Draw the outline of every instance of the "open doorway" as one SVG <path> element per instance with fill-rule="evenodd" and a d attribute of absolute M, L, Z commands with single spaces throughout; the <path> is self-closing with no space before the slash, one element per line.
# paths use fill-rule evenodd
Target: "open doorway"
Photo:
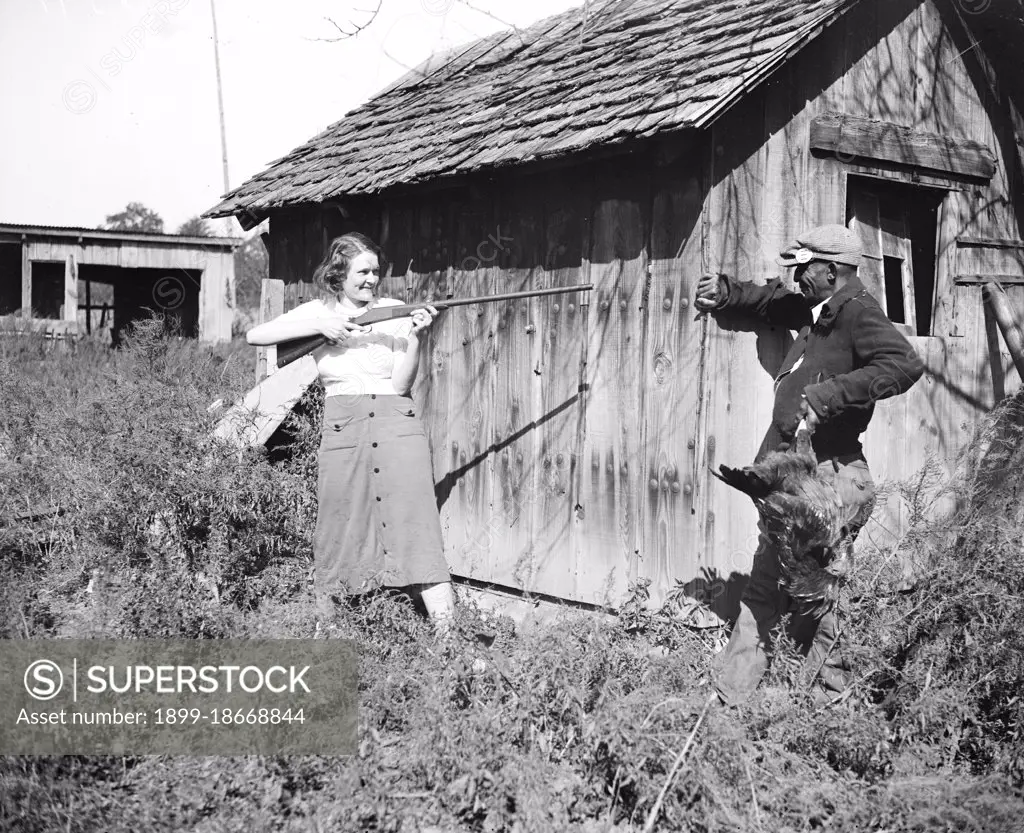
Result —
<path fill-rule="evenodd" d="M 92 334 L 116 346 L 120 344 L 127 329 L 134 320 L 147 318 L 155 313 L 163 316 L 169 333 L 192 338 L 198 335 L 200 289 L 202 277 L 201 270 L 186 269 L 170 270 L 151 268 L 129 268 L 86 264 L 80 267 L 78 275 L 79 306 L 78 311 L 79 331 Z"/>
<path fill-rule="evenodd" d="M 115 305 L 114 287 L 112 283 L 84 278 L 80 277 L 78 284 L 78 314 L 79 332 L 96 337 L 100 340 L 108 343 L 112 341 L 113 317 Z M 87 276 L 88 271 L 84 270 Z"/>
<path fill-rule="evenodd" d="M 851 175 L 847 186 L 847 226 L 859 234 L 865 252 L 859 274 L 864 285 L 879 302 L 891 321 L 904 326 L 911 335 L 927 336 L 932 334 L 936 280 L 936 247 L 939 209 L 946 194 L 946 190 Z"/>

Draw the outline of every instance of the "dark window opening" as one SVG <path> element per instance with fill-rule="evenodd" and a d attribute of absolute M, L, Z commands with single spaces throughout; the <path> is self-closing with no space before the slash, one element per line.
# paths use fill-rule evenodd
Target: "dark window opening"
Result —
<path fill-rule="evenodd" d="M 934 191 L 929 191 L 930 200 L 909 213 L 909 228 L 911 236 L 915 298 L 914 296 L 918 335 L 923 336 L 931 335 L 931 329 L 935 298 L 937 233 L 938 225 L 938 213 L 944 194 L 936 195 Z"/>
<path fill-rule="evenodd" d="M 946 192 L 938 189 L 851 175 L 848 179 L 847 202 L 847 225 L 860 234 L 864 255 L 859 274 L 865 286 L 879 302 L 893 322 L 909 326 L 917 336 L 931 335 L 935 301 L 936 246 L 939 209 Z"/>
<path fill-rule="evenodd" d="M 21 243 L 0 243 L 0 316 L 13 315 L 19 311 L 22 303 L 21 268 Z"/>
<path fill-rule="evenodd" d="M 32 262 L 31 267 L 31 303 L 32 317 L 40 319 L 62 319 L 65 286 L 65 263 L 45 262 Z"/>
<path fill-rule="evenodd" d="M 907 323 L 905 319 L 905 302 L 903 288 L 904 277 L 903 273 L 904 261 L 899 258 L 884 255 L 884 279 L 886 295 L 886 306 L 890 319 L 896 323 Z"/>

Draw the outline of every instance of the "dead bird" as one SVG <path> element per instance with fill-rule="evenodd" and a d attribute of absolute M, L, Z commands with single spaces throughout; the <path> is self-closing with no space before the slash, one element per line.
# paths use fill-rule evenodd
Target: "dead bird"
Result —
<path fill-rule="evenodd" d="M 720 465 L 720 472 L 711 472 L 720 480 L 750 496 L 758 510 L 767 533 L 776 544 L 780 567 L 780 584 L 802 609 L 819 618 L 832 609 L 838 599 L 840 584 L 848 571 L 852 548 L 843 502 L 831 479 L 819 475 L 817 459 L 810 445 L 809 431 L 799 430 L 795 450 L 772 452 L 756 464 L 738 469 Z"/>

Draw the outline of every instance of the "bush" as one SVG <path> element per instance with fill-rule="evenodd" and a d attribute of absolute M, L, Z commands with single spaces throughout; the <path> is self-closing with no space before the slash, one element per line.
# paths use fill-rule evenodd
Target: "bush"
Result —
<path fill-rule="evenodd" d="M 16 831 L 454 831 L 640 831 L 653 811 L 655 830 L 730 831 L 1018 831 L 1024 808 L 1021 792 L 1022 588 L 1020 422 L 1008 405 L 979 440 L 960 511 L 940 530 L 923 521 L 903 542 L 923 569 L 913 590 L 899 593 L 894 557 L 865 560 L 843 621 L 862 677 L 848 697 L 833 705 L 816 704 L 798 667 L 782 655 L 753 701 L 735 712 L 710 707 L 709 664 L 721 633 L 689 627 L 691 605 L 675 593 L 661 610 L 648 610 L 646 587 L 638 582 L 618 618 L 566 610 L 545 625 L 517 635 L 507 620 L 487 620 L 501 635 L 489 652 L 467 638 L 447 650 L 405 598 L 386 592 L 317 612 L 308 590 L 320 389 L 313 388 L 269 454 L 242 454 L 211 441 L 210 401 L 235 399 L 253 379 L 253 350 L 240 344 L 214 349 L 163 335 L 162 322 L 141 324 L 119 353 L 85 342 L 59 349 L 35 340 L 0 341 L 2 512 L 49 506 L 60 513 L 0 526 L 2 636 L 12 638 L 58 635 L 272 638 L 353 638 L 360 653 L 360 715 L 356 756 L 4 758 L 0 760 L 0 829 Z M 474 634 L 488 615 L 465 603 L 458 610 L 459 633 Z"/>
<path fill-rule="evenodd" d="M 41 508 L 59 513 L 41 521 L 4 527 L 0 551 L 10 570 L 3 636 L 81 633 L 115 636 L 225 636 L 235 629 L 234 611 L 258 605 L 264 598 L 289 597 L 304 584 L 310 558 L 308 540 L 315 508 L 307 454 L 274 465 L 256 453 L 241 455 L 209 435 L 217 416 L 208 410 L 214 398 L 233 398 L 253 378 L 232 353 L 227 356 L 163 334 L 163 322 L 156 319 L 137 323 L 124 350 L 113 353 L 90 343 L 48 351 L 39 343 L 6 344 L 5 363 L 20 370 L 2 373 L 0 394 L 7 405 L 0 417 L 0 435 L 9 449 L 0 497 L 6 512 Z"/>
<path fill-rule="evenodd" d="M 861 598 L 856 613 L 858 629 L 855 633 L 863 666 L 876 669 L 867 681 L 874 699 L 882 706 L 898 748 L 908 750 L 921 768 L 982 773 L 999 772 L 1024 787 L 1024 706 L 1020 695 L 1024 688 L 1024 548 L 1021 538 L 1024 518 L 1024 392 L 997 409 L 963 455 L 960 509 L 939 530 L 925 520 L 912 542 L 931 541 L 934 545 L 914 559 L 923 567 L 913 590 L 902 594 L 878 592 Z M 899 586 L 893 574 L 889 587 Z"/>

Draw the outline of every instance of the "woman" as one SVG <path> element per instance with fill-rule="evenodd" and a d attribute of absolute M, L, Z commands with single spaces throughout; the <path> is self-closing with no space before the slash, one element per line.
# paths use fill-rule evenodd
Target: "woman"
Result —
<path fill-rule="evenodd" d="M 314 541 L 315 583 L 319 600 L 339 593 L 358 594 L 384 586 L 417 589 L 439 632 L 447 632 L 453 613 L 453 596 L 434 497 L 431 463 L 425 434 L 410 394 L 418 367 L 420 340 L 438 312 L 431 306 L 406 317 L 360 327 L 349 320 L 375 306 L 394 305 L 401 301 L 376 297 L 380 276 L 378 247 L 362 234 L 350 233 L 334 239 L 313 278 L 323 300 L 313 300 L 247 332 L 248 343 L 263 346 L 320 334 L 330 342 L 313 353 L 326 394 L 319 459 L 318 509 Z"/>

